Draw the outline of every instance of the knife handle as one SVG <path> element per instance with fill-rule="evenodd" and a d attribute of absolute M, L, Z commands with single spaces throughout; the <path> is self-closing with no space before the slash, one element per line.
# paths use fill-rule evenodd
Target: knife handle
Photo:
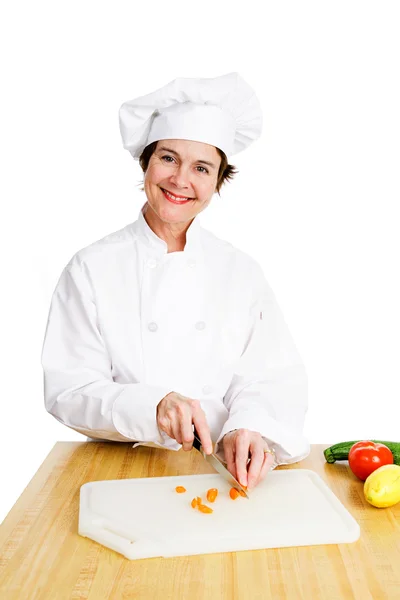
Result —
<path fill-rule="evenodd" d="M 196 450 L 201 451 L 201 443 L 195 427 L 194 430 L 194 435 L 193 446 Z"/>

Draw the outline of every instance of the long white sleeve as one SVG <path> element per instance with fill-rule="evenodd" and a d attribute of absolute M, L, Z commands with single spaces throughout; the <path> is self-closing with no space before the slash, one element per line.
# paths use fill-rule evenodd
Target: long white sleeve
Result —
<path fill-rule="evenodd" d="M 245 349 L 237 365 L 230 385 L 224 397 L 224 402 L 229 411 L 229 416 L 217 440 L 219 444 L 225 434 L 233 430 L 243 428 L 259 432 L 275 451 L 277 464 L 287 464 L 297 462 L 310 454 L 310 446 L 303 434 L 304 421 L 308 406 L 308 383 L 305 369 L 272 291 L 265 279 L 262 270 L 258 268 L 255 298 L 250 312 L 249 327 L 249 334 Z M 220 443 L 220 454 L 224 451 Z"/>
<path fill-rule="evenodd" d="M 158 445 L 168 445 L 168 437 L 160 434 L 156 421 L 156 406 L 172 389 L 152 386 L 141 383 L 120 384 L 113 381 L 111 361 L 102 337 L 94 298 L 85 264 L 75 255 L 63 271 L 52 297 L 42 353 L 42 365 L 44 372 L 44 386 L 45 406 L 48 412 L 65 425 L 90 437 L 118 441 L 141 441 L 152 442 Z"/>

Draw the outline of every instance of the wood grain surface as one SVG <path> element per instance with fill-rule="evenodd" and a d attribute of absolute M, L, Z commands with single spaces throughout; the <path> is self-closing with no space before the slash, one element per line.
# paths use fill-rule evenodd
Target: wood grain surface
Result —
<path fill-rule="evenodd" d="M 80 486 L 89 481 L 143 477 L 212 473 L 212 469 L 194 449 L 188 453 L 141 447 L 132 450 L 132 444 L 105 442 L 57 442 L 0 527 L 0 597 L 9 600 L 123 600 L 131 598 L 137 600 L 255 600 L 259 599 L 288 600 L 400 600 L 400 503 L 391 508 L 379 509 L 369 505 L 363 497 L 363 483 L 352 474 L 346 461 L 329 465 L 324 461 L 323 450 L 330 445 L 314 445 L 309 457 L 297 464 L 278 468 L 308 468 L 319 474 L 357 521 L 361 529 L 361 539 L 351 544 L 299 547 L 215 554 L 164 559 L 160 558 L 131 561 L 111 550 L 77 534 Z"/>

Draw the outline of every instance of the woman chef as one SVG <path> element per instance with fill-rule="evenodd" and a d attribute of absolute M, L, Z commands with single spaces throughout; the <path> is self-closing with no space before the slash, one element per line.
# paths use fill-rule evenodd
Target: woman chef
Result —
<path fill-rule="evenodd" d="M 304 367 L 273 295 L 256 260 L 201 227 L 198 216 L 210 203 L 213 195 L 235 171 L 226 158 L 243 150 L 260 135 L 262 118 L 259 104 L 252 89 L 236 72 L 212 79 L 176 79 L 157 91 L 122 104 L 119 115 L 123 145 L 142 166 L 146 199 L 136 221 L 77 252 L 62 272 L 52 298 L 42 355 L 46 409 L 60 422 L 93 439 L 140 443 L 173 449 L 191 450 L 194 425 L 208 454 L 214 449 L 240 483 L 250 489 L 260 482 L 271 467 L 300 461 L 310 453 L 309 444 L 302 433 L 307 406 L 307 380 Z M 258 200 L 249 197 L 242 200 L 256 212 Z"/>

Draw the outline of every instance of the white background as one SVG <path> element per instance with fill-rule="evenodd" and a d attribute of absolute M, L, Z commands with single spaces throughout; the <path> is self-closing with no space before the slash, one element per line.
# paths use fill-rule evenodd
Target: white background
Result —
<path fill-rule="evenodd" d="M 44 410 L 41 351 L 51 296 L 62 270 L 77 250 L 135 220 L 144 201 L 139 166 L 122 147 L 118 125 L 118 109 L 124 101 L 150 92 L 177 77 L 213 77 L 236 70 L 256 90 L 264 110 L 264 129 L 261 139 L 230 161 L 241 171 L 201 215 L 202 225 L 252 255 L 261 263 L 307 368 L 310 384 L 310 402 L 305 433 L 313 444 L 367 438 L 399 441 L 399 342 L 400 338 L 399 229 L 400 90 L 399 86 L 400 12 L 399 2 L 342 1 L 222 2 L 108 2 L 76 0 L 10 2 L 0 17 L 0 39 L 2 60 L 1 126 L 1 336 L 2 346 L 0 519 L 4 518 L 57 441 L 86 439 L 59 423 Z"/>

